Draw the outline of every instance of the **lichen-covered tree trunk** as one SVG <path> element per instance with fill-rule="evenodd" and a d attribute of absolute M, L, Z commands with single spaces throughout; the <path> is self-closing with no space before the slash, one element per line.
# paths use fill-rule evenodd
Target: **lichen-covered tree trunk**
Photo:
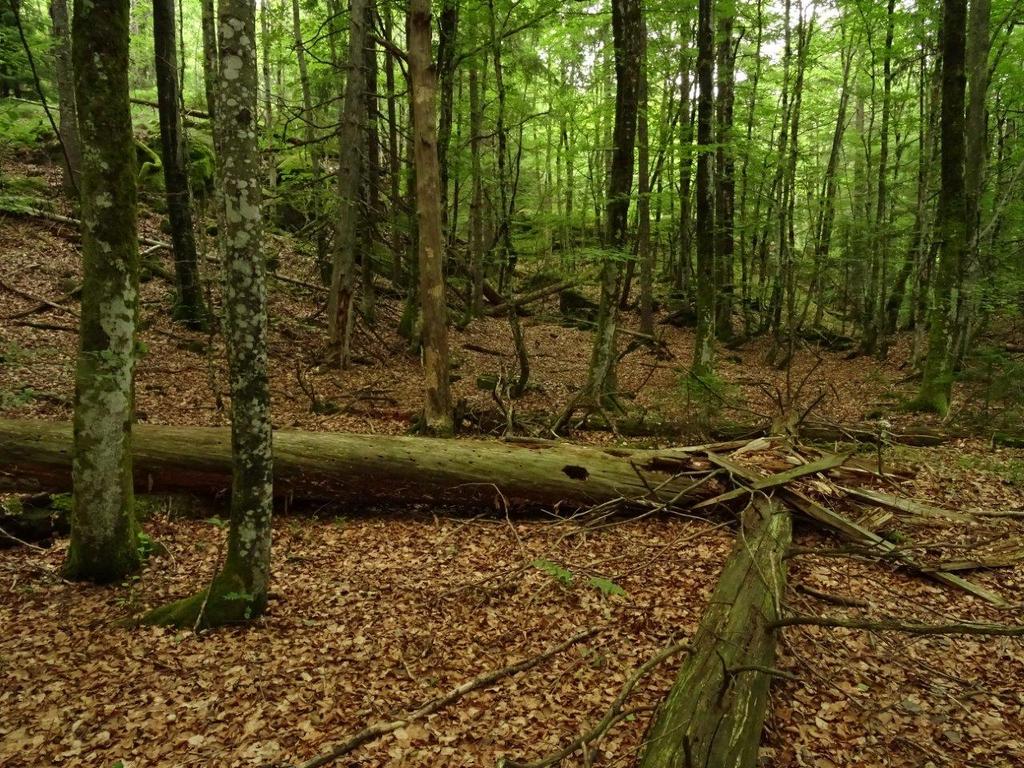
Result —
<path fill-rule="evenodd" d="M 633 173 L 641 74 L 643 20 L 640 0 L 612 0 L 612 20 L 615 66 L 615 113 L 606 208 L 606 228 L 605 241 L 608 252 L 604 257 L 601 272 L 601 295 L 587 384 L 583 395 L 597 404 L 615 406 L 617 385 L 615 366 L 617 356 L 616 343 L 619 300 L 623 279 L 623 267 Z"/>
<path fill-rule="evenodd" d="M 954 294 L 959 285 L 962 265 L 967 249 L 967 206 L 965 192 L 965 94 L 966 0 L 944 0 L 942 34 L 942 96 L 940 130 L 941 152 L 941 184 L 939 193 L 938 234 L 940 254 L 934 281 L 934 292 L 929 317 L 928 349 L 919 394 L 912 405 L 917 409 L 933 411 L 943 415 L 948 411 L 952 388 L 957 320 L 957 302 Z"/>
<path fill-rule="evenodd" d="M 696 229 L 697 259 L 697 320 L 692 371 L 694 376 L 702 377 L 712 373 L 715 325 L 715 255 L 713 164 L 713 88 L 714 42 L 712 21 L 713 13 L 711 0 L 699 0 L 697 75 L 698 84 L 697 129 Z"/>
<path fill-rule="evenodd" d="M 133 414 L 134 339 L 138 297 L 138 249 L 136 229 L 135 159 L 128 87 L 129 45 L 127 0 L 75 1 L 72 34 L 72 50 L 80 134 L 84 150 L 81 169 L 83 279 L 79 349 L 76 370 L 74 421 L 72 532 L 64 571 L 69 578 L 102 582 L 116 581 L 138 569 L 141 560 L 137 544 L 130 443 Z"/>
<path fill-rule="evenodd" d="M 775 655 L 776 633 L 771 624 L 778 619 L 785 586 L 785 556 L 791 541 L 791 515 L 773 503 L 761 498 L 744 513 L 735 543 L 675 682 L 647 734 L 639 768 L 755 768 L 758 752 Z"/>
<path fill-rule="evenodd" d="M 337 173 L 339 205 L 328 311 L 329 331 L 327 358 L 329 363 L 344 368 L 349 365 L 351 356 L 351 342 L 354 320 L 356 262 L 355 256 L 361 217 L 359 199 L 361 186 L 365 111 L 365 68 L 364 61 L 366 46 L 366 0 L 349 0 L 349 46 L 346 84 L 340 119 L 339 140 L 339 164 Z"/>
<path fill-rule="evenodd" d="M 52 27 L 54 70 L 58 93 L 59 107 L 59 129 L 66 156 L 63 168 L 63 185 L 66 194 L 74 198 L 79 187 L 81 163 L 81 153 L 74 86 L 74 76 L 71 57 L 71 40 L 67 4 L 67 0 L 50 0 L 50 11 Z"/>
<path fill-rule="evenodd" d="M 205 318 L 192 217 L 191 200 L 179 103 L 180 95 L 178 82 L 175 13 L 175 0 L 153 0 L 153 30 L 163 170 L 175 272 L 177 296 L 175 297 L 174 316 L 190 327 L 196 329 L 203 327 Z"/>
<path fill-rule="evenodd" d="M 267 316 L 264 263 L 261 252 L 260 169 L 256 118 L 258 106 L 257 87 L 255 4 L 250 0 L 220 0 L 218 18 L 220 47 L 216 130 L 221 133 L 220 183 L 223 198 L 225 229 L 223 233 L 225 330 L 229 362 L 231 402 L 231 518 L 225 562 L 208 589 L 186 599 L 154 610 L 147 617 L 147 621 L 190 627 L 209 627 L 247 621 L 261 614 L 266 607 L 270 573 L 271 520 L 273 492 L 270 404 L 267 370 Z"/>
<path fill-rule="evenodd" d="M 410 0 L 408 32 L 408 55 L 411 92 L 418 231 L 419 290 L 422 318 L 422 347 L 425 387 L 423 425 L 427 431 L 437 434 L 450 434 L 453 429 L 449 384 L 449 359 L 447 329 L 447 309 L 445 297 L 443 268 L 444 256 L 440 204 L 440 185 L 437 150 L 435 105 L 436 79 L 431 57 L 431 13 L 429 0 Z"/>

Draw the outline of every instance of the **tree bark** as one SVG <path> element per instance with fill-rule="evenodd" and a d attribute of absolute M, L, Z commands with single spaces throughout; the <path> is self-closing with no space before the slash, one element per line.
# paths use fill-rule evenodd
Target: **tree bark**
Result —
<path fill-rule="evenodd" d="M 965 195 L 965 96 L 966 0 L 944 0 L 942 35 L 942 98 L 940 132 L 941 150 L 941 183 L 939 195 L 938 234 L 941 244 L 939 260 L 934 280 L 934 293 L 929 315 L 930 322 L 927 357 L 924 366 L 921 388 L 913 406 L 921 410 L 929 410 L 945 415 L 949 408 L 952 387 L 957 323 L 957 302 L 954 295 L 960 282 L 961 270 L 967 250 L 967 205 Z"/>
<path fill-rule="evenodd" d="M 717 137 L 715 193 L 716 273 L 716 299 L 715 316 L 716 336 L 723 341 L 731 340 L 733 333 L 734 257 L 735 246 L 734 225 L 735 175 L 734 145 L 732 136 L 735 89 L 735 68 L 736 44 L 733 39 L 733 15 L 735 11 L 733 0 L 719 0 L 717 67 L 718 82 L 716 108 Z"/>
<path fill-rule="evenodd" d="M 311 87 L 306 56 L 306 51 L 302 32 L 299 0 L 292 0 L 292 15 L 293 35 L 302 97 L 304 130 L 304 138 L 309 147 L 312 176 L 316 187 L 312 193 L 312 216 L 318 220 L 322 214 L 321 205 L 321 178 L 323 174 L 323 165 L 321 144 L 316 140 L 316 117 L 313 105 Z M 329 274 L 327 250 L 328 242 L 325 227 L 318 227 L 316 237 L 316 258 L 319 271 L 321 275 Z"/>
<path fill-rule="evenodd" d="M 80 134 L 83 146 L 90 148 L 82 156 L 81 182 L 83 281 L 74 409 L 72 532 L 64 571 L 68 578 L 101 582 L 117 582 L 140 567 L 132 481 L 131 444 L 136 321 L 138 306 L 138 246 L 136 230 L 135 154 L 129 100 L 129 9 L 127 0 L 101 3 L 75 2 L 72 32 L 72 51 Z"/>
<path fill-rule="evenodd" d="M 654 337 L 654 310 L 653 291 L 654 253 L 651 246 L 650 197 L 651 191 L 649 153 L 649 101 L 646 16 L 642 15 L 641 20 L 640 100 L 637 131 L 638 155 L 637 255 L 640 271 L 640 332 L 649 336 Z"/>
<path fill-rule="evenodd" d="M 615 112 L 611 161 L 608 178 L 605 245 L 608 250 L 604 257 L 601 270 L 601 294 L 587 384 L 583 396 L 599 405 L 617 407 L 615 366 L 617 354 L 617 322 L 634 166 L 634 151 L 636 138 L 638 102 L 640 94 L 643 18 L 639 0 L 612 0 L 612 18 L 615 64 Z"/>
<path fill-rule="evenodd" d="M 224 471 L 230 469 L 230 500 L 231 518 L 225 562 L 208 588 L 189 598 L 155 609 L 143 619 L 148 622 L 187 627 L 210 627 L 248 621 L 261 615 L 266 607 L 270 576 L 271 521 L 273 494 L 273 469 L 268 364 L 265 269 L 261 251 L 260 168 L 257 135 L 258 90 L 255 5 L 248 0 L 220 0 L 218 18 L 220 34 L 218 92 L 216 129 L 220 134 L 221 160 L 219 172 L 225 215 L 225 229 L 222 239 L 225 281 L 225 334 L 227 345 L 231 399 L 230 443 L 224 440 Z"/>
<path fill-rule="evenodd" d="M 354 324 L 356 253 L 361 216 L 359 196 L 361 188 L 365 110 L 365 56 L 367 32 L 365 22 L 366 0 L 349 0 L 349 37 L 348 70 L 340 122 L 339 139 L 338 193 L 340 205 L 337 215 L 337 228 L 328 311 L 329 335 L 327 350 L 328 363 L 344 368 L 349 367 L 351 356 L 351 340 Z"/>
<path fill-rule="evenodd" d="M 544 440 L 511 442 L 396 436 L 277 431 L 274 436 L 274 492 L 279 498 L 361 504 L 386 503 L 440 503 L 471 507 L 493 501 L 499 489 L 510 504 L 576 508 L 620 498 L 667 502 L 692 483 L 692 477 L 672 478 L 676 473 L 696 468 L 702 455 L 670 450 L 660 452 L 614 448 L 600 449 Z M 218 495 L 231 485 L 231 447 L 229 431 L 223 428 L 177 427 L 138 425 L 132 445 L 136 488 L 153 493 L 181 491 L 204 495 Z M 70 431 L 67 424 L 38 421 L 0 419 L 0 488 L 6 491 L 64 490 L 70 487 L 69 459 Z M 706 484 L 691 490 L 679 500 L 711 497 L 715 491 Z"/>
<path fill-rule="evenodd" d="M 422 316 L 422 334 L 425 395 L 423 425 L 429 433 L 450 434 L 453 430 L 449 385 L 449 359 L 447 329 L 447 308 L 444 292 L 444 254 L 440 204 L 440 184 L 437 149 L 435 96 L 436 80 L 431 54 L 431 19 L 430 0 L 409 0 L 408 55 L 413 117 L 413 137 L 416 183 L 416 204 L 418 227 L 419 290 Z"/>
<path fill-rule="evenodd" d="M 217 64 L 219 56 L 216 23 L 216 13 L 214 0 L 201 0 L 201 23 L 203 54 L 204 89 L 206 99 L 207 113 L 211 121 L 211 128 L 215 119 L 216 107 L 216 94 Z"/>
<path fill-rule="evenodd" d="M 483 205 L 483 183 L 481 163 L 481 140 L 483 117 L 483 112 L 477 64 L 472 63 L 469 74 L 470 108 L 470 137 L 472 180 L 472 198 L 470 208 L 470 268 L 472 284 L 469 312 L 470 316 L 479 314 L 482 307 L 484 272 Z"/>
<path fill-rule="evenodd" d="M 192 329 L 201 329 L 205 324 L 205 312 L 199 273 L 184 139 L 179 108 L 181 98 L 178 81 L 175 12 L 175 0 L 153 0 L 153 31 L 163 172 L 164 178 L 177 293 L 173 313 L 176 318 Z"/>
<path fill-rule="evenodd" d="M 63 185 L 65 192 L 69 197 L 76 198 L 79 187 L 81 167 L 81 150 L 74 85 L 74 76 L 71 57 L 71 40 L 67 4 L 67 0 L 50 0 L 50 11 L 52 26 L 54 70 L 58 93 L 59 107 L 59 131 L 66 155 L 63 167 Z"/>
<path fill-rule="evenodd" d="M 712 373 L 715 326 L 715 254 L 713 162 L 713 120 L 714 106 L 713 83 L 714 49 L 712 0 L 699 0 L 697 76 L 698 82 L 697 157 L 696 220 L 697 238 L 697 319 L 692 372 L 694 376 L 703 377 Z"/>
<path fill-rule="evenodd" d="M 677 678 L 647 734 L 645 749 L 639 764 L 640 768 L 690 768 L 694 766 L 729 766 L 733 768 L 755 768 L 775 658 L 776 632 L 772 623 L 779 619 L 786 578 L 785 556 L 790 545 L 792 529 L 791 515 L 775 502 L 759 499 L 743 513 L 738 539 L 726 563 Z"/>
<path fill-rule="evenodd" d="M 455 74 L 457 61 L 456 50 L 459 16 L 458 0 L 443 0 L 439 17 L 437 65 L 439 73 L 439 100 L 440 104 L 437 141 L 439 172 L 439 186 L 441 201 L 442 230 L 447 231 L 449 227 L 454 227 L 454 222 L 449 222 L 448 200 L 449 172 L 448 154 L 452 131 L 454 106 Z"/>

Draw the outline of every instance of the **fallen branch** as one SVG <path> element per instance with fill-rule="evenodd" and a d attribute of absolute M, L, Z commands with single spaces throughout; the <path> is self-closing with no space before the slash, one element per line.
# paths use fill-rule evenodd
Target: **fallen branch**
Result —
<path fill-rule="evenodd" d="M 917 635 L 961 635 L 1006 636 L 1015 637 L 1024 636 L 1024 625 L 1008 625 L 971 622 L 953 622 L 942 624 L 933 624 L 917 622 L 906 622 L 898 620 L 881 620 L 851 619 L 836 617 L 801 615 L 794 615 L 771 622 L 774 628 L 793 626 L 817 626 L 821 627 L 854 629 L 878 632 L 883 631 L 891 631 Z"/>
<path fill-rule="evenodd" d="M 27 207 L 16 209 L 1 209 L 1 214 L 31 218 L 38 218 L 73 227 L 80 232 L 81 226 L 80 220 L 47 211 Z M 170 249 L 171 245 L 165 242 L 142 236 L 138 236 L 138 242 L 143 245 L 151 246 L 155 249 Z"/>
<path fill-rule="evenodd" d="M 547 756 L 534 761 L 522 762 L 503 757 L 498 761 L 499 768 L 543 768 L 559 763 L 577 751 L 602 738 L 606 732 L 624 716 L 623 706 L 637 684 L 653 669 L 668 659 L 689 648 L 689 642 L 685 641 L 667 646 L 638 667 L 622 686 L 619 693 L 600 721 L 591 729 L 573 739 L 561 749 Z"/>
<path fill-rule="evenodd" d="M 517 309 L 553 294 L 560 293 L 574 286 L 576 282 L 567 280 L 555 283 L 503 302 L 484 310 L 484 314 L 491 316 L 500 316 L 508 313 L 510 309 Z"/>
<path fill-rule="evenodd" d="M 505 667 L 482 674 L 458 686 L 442 696 L 430 701 L 413 711 L 391 721 L 377 723 L 349 736 L 328 751 L 312 759 L 300 764 L 295 768 L 318 768 L 348 754 L 360 746 L 406 726 L 411 723 L 429 716 L 456 702 L 468 693 L 487 686 L 501 679 L 533 668 L 575 644 L 596 634 L 599 630 L 595 627 L 579 633 L 538 655 Z"/>

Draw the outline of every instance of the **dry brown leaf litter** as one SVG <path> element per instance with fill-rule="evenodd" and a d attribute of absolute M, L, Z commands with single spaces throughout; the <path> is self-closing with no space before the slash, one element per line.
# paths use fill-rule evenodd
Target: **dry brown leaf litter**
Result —
<path fill-rule="evenodd" d="M 113 590 L 66 584 L 59 579 L 62 545 L 48 553 L 11 549 L 0 554 L 0 765 L 35 766 L 263 765 L 308 758 L 347 732 L 420 703 L 477 674 L 536 653 L 585 626 L 608 625 L 598 638 L 544 665 L 466 698 L 453 708 L 362 749 L 344 765 L 492 765 L 501 754 L 539 757 L 598 718 L 633 669 L 670 639 L 692 632 L 731 542 L 728 532 L 709 523 L 683 520 L 642 521 L 555 543 L 564 531 L 540 520 L 516 522 L 448 518 L 392 514 L 344 521 L 279 518 L 275 534 L 275 594 L 269 615 L 252 630 L 230 630 L 201 637 L 156 629 L 126 630 L 114 623 L 140 609 L 191 592 L 212 576 L 224 534 L 210 523 L 156 518 L 146 527 L 171 550 L 133 584 Z M 800 680 L 777 679 L 763 751 L 766 766 L 1024 766 L 1024 649 L 1019 639 L 918 638 L 794 627 L 786 631 L 779 666 Z M 420 399 L 418 364 L 392 330 L 399 305 L 385 300 L 381 325 L 358 343 L 368 362 L 342 373 L 316 367 L 324 318 L 303 289 L 272 282 L 272 387 L 278 427 L 404 433 Z M 142 285 L 143 336 L 150 350 L 138 368 L 139 417 L 155 423 L 226 424 L 224 349 L 169 323 L 169 287 L 157 278 Z M 791 559 L 790 582 L 868 602 L 868 614 L 1012 620 L 969 598 L 877 564 L 807 556 Z M 918 464 L 905 490 L 917 498 L 958 508 L 1024 508 L 1018 488 L 1002 482 L 1000 466 L 1020 454 L 966 441 L 926 451 L 888 449 L 887 459 Z M 33 394 L 2 409 L 3 416 L 68 418 L 73 384 L 74 333 L 0 322 L 4 390 Z M 74 286 L 80 271 L 73 232 L 45 222 L 0 217 L 4 282 L 52 301 Z M 794 362 L 795 381 L 814 368 L 814 385 L 830 392 L 818 413 L 836 421 L 853 421 L 909 389 L 895 365 L 799 351 Z M 585 378 L 590 335 L 537 316 L 524 323 L 536 388 L 515 406 L 520 412 L 555 410 Z M 688 406 L 678 394 L 678 373 L 690 361 L 691 332 L 662 326 L 673 360 L 660 361 L 641 350 L 625 357 L 619 378 L 639 406 L 684 419 Z M 454 393 L 474 410 L 491 409 L 490 395 L 474 388 L 476 375 L 514 364 L 506 321 L 487 318 L 451 335 L 457 374 Z M 768 342 L 758 341 L 722 359 L 719 370 L 755 410 L 770 411 L 765 390 L 783 386 L 783 374 L 763 364 Z M 642 718 L 621 724 L 600 744 L 602 765 L 630 765 L 647 722 Z M 1020 537 L 1020 522 L 1002 519 L 968 531 L 946 525 L 936 534 L 945 543 L 995 532 Z M 1013 598 L 1024 592 L 1024 569 L 1019 566 L 973 577 Z M 659 670 L 635 692 L 633 706 L 653 706 L 671 683 L 674 665 Z M 312 268 L 277 237 L 285 273 L 314 282 Z M 562 564 L 576 575 L 568 588 L 527 562 L 538 556 Z M 299 382 L 296 367 L 319 397 L 342 405 L 341 413 L 317 416 Z M 841 615 L 848 610 L 790 591 L 794 610 Z M 24 319 L 39 324 L 74 328 L 73 313 L 49 310 Z M 628 595 L 607 598 L 587 582 L 590 575 L 612 576 Z M 0 317 L 29 308 L 34 302 L 0 290 Z M 835 541 L 804 533 L 800 545 L 827 548 Z M 143 233 L 159 238 L 158 219 L 145 218 Z M 463 348 L 467 342 L 503 353 L 501 358 Z M 610 440 L 606 433 L 583 433 L 583 440 Z M 890 359 L 907 357 L 899 346 Z"/>

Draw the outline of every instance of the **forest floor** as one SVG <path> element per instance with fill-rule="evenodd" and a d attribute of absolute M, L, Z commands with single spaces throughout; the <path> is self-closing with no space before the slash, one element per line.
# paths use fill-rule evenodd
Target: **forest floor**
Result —
<path fill-rule="evenodd" d="M 223 552 L 223 510 L 182 517 L 169 507 L 155 509 L 144 527 L 169 550 L 138 578 L 116 588 L 85 587 L 59 578 L 65 541 L 46 549 L 0 549 L 0 766 L 279 766 L 306 760 L 358 728 L 416 706 L 483 672 L 536 654 L 587 627 L 601 627 L 599 634 L 527 672 L 500 681 L 429 718 L 361 748 L 338 764 L 366 766 L 489 766 L 502 756 L 540 758 L 597 721 L 632 671 L 663 645 L 692 634 L 733 540 L 726 519 L 625 519 L 596 532 L 546 516 L 507 519 L 490 508 L 468 515 L 443 509 L 371 510 L 279 515 L 275 523 L 274 584 L 270 611 L 254 628 L 203 634 L 120 627 L 121 620 L 207 584 Z M 1018 638 L 929 637 L 790 627 L 784 633 L 763 749 L 765 766 L 1024 766 L 1024 641 Z M 344 373 L 317 366 L 324 335 L 322 303 L 306 286 L 270 280 L 273 422 L 282 429 L 407 433 L 421 400 L 419 362 L 396 333 L 399 301 L 382 297 L 376 326 L 361 324 L 356 345 L 360 363 Z M 74 228 L 35 219 L 0 215 L 0 417 L 70 419 L 77 321 L 75 302 L 60 302 L 80 278 Z M 140 421 L 165 424 L 226 425 L 226 374 L 220 338 L 184 331 L 169 320 L 170 286 L 155 278 L 142 285 L 141 332 L 147 351 L 139 363 L 136 395 Z M 858 612 L 935 622 L 948 617 L 1007 622 L 1019 616 L 887 565 L 811 554 L 790 559 L 788 602 L 802 612 L 841 615 L 851 610 L 809 595 L 807 589 L 866 603 Z M 909 496 L 960 510 L 1024 510 L 1024 451 L 992 447 L 986 439 L 964 437 L 933 448 L 886 447 L 884 461 L 917 470 L 901 489 Z M 844 424 L 882 413 L 896 425 L 909 419 L 894 406 L 915 388 L 897 364 L 801 346 L 792 362 L 791 382 L 809 381 L 800 398 L 822 418 Z M 620 387 L 634 394 L 630 407 L 691 428 L 659 443 L 688 442 L 707 426 L 708 401 L 680 384 L 693 347 L 691 330 L 660 325 L 669 359 L 639 348 L 621 360 Z M 555 300 L 523 319 L 534 387 L 514 407 L 528 425 L 556 413 L 585 378 L 590 332 L 561 324 Z M 485 318 L 452 333 L 456 396 L 480 422 L 499 423 L 491 393 L 475 387 L 477 375 L 516 369 L 507 320 Z M 786 374 L 765 363 L 769 342 L 756 340 L 721 356 L 718 418 L 747 422 L 775 415 L 774 393 L 786 389 Z M 672 682 L 676 662 L 667 662 L 645 679 L 628 702 L 636 714 L 618 724 L 590 755 L 594 765 L 631 765 L 654 707 Z M 1024 518 L 979 516 L 970 526 L 936 523 L 919 534 L 934 545 L 1024 538 Z M 283 275 L 315 284 L 312 261 L 276 234 L 266 239 Z M 972 573 L 971 578 L 1015 601 L 1024 590 L 1024 564 Z M 834 547 L 834 539 L 800 526 L 796 542 L 805 547 Z M 52 170 L 22 165 L 15 170 L 54 186 Z M 578 431 L 572 440 L 612 441 L 609 432 Z M 888 359 L 906 360 L 910 339 L 900 337 Z M 162 240 L 156 216 L 142 220 L 142 233 Z M 313 413 L 312 395 L 337 407 L 334 413 Z M 61 305 L 13 318 L 38 305 L 37 297 Z M 973 393 L 959 386 L 956 399 L 963 409 Z"/>

